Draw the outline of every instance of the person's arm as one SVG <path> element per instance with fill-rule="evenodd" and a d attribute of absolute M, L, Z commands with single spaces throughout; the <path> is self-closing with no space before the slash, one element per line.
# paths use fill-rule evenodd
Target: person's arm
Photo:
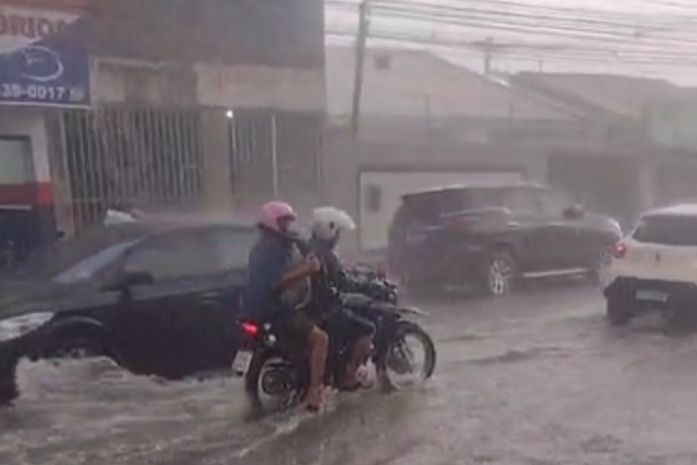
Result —
<path fill-rule="evenodd" d="M 334 252 L 330 252 L 324 260 L 329 278 L 332 283 L 340 289 L 345 289 L 348 284 L 348 281 L 342 264 L 338 256 Z"/>
<path fill-rule="evenodd" d="M 282 276 L 280 281 L 277 286 L 277 290 L 283 290 L 309 277 L 317 271 L 316 267 L 309 262 L 306 262 L 301 265 L 287 272 Z"/>
<path fill-rule="evenodd" d="M 316 273 L 321 270 L 321 265 L 316 256 L 309 254 L 304 263 L 280 275 L 275 281 L 277 284 L 272 287 L 274 292 L 281 292 L 286 289 Z"/>

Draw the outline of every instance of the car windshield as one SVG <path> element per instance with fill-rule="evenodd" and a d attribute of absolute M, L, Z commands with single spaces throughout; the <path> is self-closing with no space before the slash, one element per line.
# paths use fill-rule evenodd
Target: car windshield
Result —
<path fill-rule="evenodd" d="M 114 253 L 125 250 L 127 244 L 147 236 L 147 229 L 137 225 L 125 225 L 107 227 L 94 227 L 82 232 L 79 236 L 64 238 L 50 243 L 33 251 L 25 260 L 21 262 L 9 276 L 16 278 L 27 280 L 43 281 L 53 279 L 62 273 L 71 270 L 67 275 L 63 275 L 63 280 L 72 275 L 72 271 L 84 273 L 85 269 L 92 269 L 106 263 L 109 259 L 116 258 Z"/>
<path fill-rule="evenodd" d="M 633 238 L 640 242 L 679 246 L 697 246 L 697 218 L 689 216 L 682 216 L 658 215 L 656 216 L 649 216 L 640 220 L 633 233 Z"/>

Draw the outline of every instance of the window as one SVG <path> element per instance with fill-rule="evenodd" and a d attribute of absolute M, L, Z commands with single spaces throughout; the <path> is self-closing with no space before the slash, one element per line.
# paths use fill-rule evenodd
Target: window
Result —
<path fill-rule="evenodd" d="M 72 284 L 91 280 L 98 273 L 106 267 L 117 260 L 126 250 L 139 241 L 136 240 L 114 245 L 107 248 L 77 263 L 55 277 L 53 281 L 63 284 Z"/>
<path fill-rule="evenodd" d="M 0 184 L 19 184 L 28 182 L 33 179 L 33 173 L 31 159 L 30 143 L 28 138 L 22 138 L 0 137 Z"/>
<path fill-rule="evenodd" d="M 382 200 L 382 191 L 380 187 L 375 185 L 370 185 L 366 187 L 366 210 L 372 213 L 379 212 L 381 208 Z"/>
<path fill-rule="evenodd" d="M 252 229 L 216 228 L 182 232 L 159 238 L 144 244 L 133 252 L 127 260 L 125 267 L 126 271 L 150 273 L 156 281 L 213 275 L 236 269 L 245 269 L 249 252 L 257 234 Z"/>
<path fill-rule="evenodd" d="M 688 216 L 675 216 L 662 215 L 658 216 L 651 216 L 641 219 L 633 234 L 633 238 L 640 242 L 654 243 L 678 246 L 697 246 L 697 218 Z"/>
<path fill-rule="evenodd" d="M 246 269 L 248 262 L 249 253 L 255 242 L 257 237 L 256 231 L 251 228 L 221 228 L 210 231 L 210 235 L 213 246 L 215 250 L 215 255 L 219 270 L 222 271 Z"/>

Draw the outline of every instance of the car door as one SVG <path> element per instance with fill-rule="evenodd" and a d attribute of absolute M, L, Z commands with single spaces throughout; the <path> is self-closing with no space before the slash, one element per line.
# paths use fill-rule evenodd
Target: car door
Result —
<path fill-rule="evenodd" d="M 205 268 L 199 268 L 196 280 L 199 284 L 187 297 L 188 304 L 178 307 L 180 312 L 177 319 L 180 348 L 183 352 L 182 358 L 187 360 L 189 373 L 220 370 L 228 367 L 236 348 L 237 324 L 240 306 L 240 293 L 246 281 L 246 271 L 249 252 L 257 236 L 256 229 L 248 227 L 222 226 L 212 226 L 198 232 L 191 246 L 196 248 L 200 257 L 206 257 Z"/>
<path fill-rule="evenodd" d="M 541 211 L 533 188 L 523 188 L 505 189 L 502 193 L 502 205 L 511 211 L 511 215 L 508 225 L 510 229 L 511 241 L 516 245 L 516 253 L 520 268 L 523 273 L 537 272 L 547 270 L 553 266 L 554 256 L 550 248 L 550 243 L 554 235 L 552 230 L 548 227 L 549 223 Z"/>
<path fill-rule="evenodd" d="M 552 265 L 551 270 L 566 270 L 580 267 L 580 264 L 585 253 L 584 245 L 581 241 L 581 219 L 567 216 L 564 212 L 573 204 L 558 192 L 545 189 L 538 189 L 537 194 L 541 209 L 546 222 L 545 237 L 549 244 Z"/>
<path fill-rule="evenodd" d="M 51 278 L 51 284 L 59 287 L 60 291 L 55 293 L 52 304 L 57 311 L 60 319 L 95 322 L 104 326 L 109 335 L 113 330 L 114 316 L 118 314 L 122 296 L 119 291 L 103 287 L 106 271 L 117 264 L 127 252 L 139 242 L 138 238 L 106 245 L 102 248 L 62 269 Z M 122 346 L 116 341 L 109 341 L 117 344 L 113 349 L 120 354 Z"/>
<path fill-rule="evenodd" d="M 171 378 L 187 376 L 195 366 L 198 353 L 192 352 L 189 338 L 190 332 L 196 332 L 205 344 L 205 332 L 201 331 L 197 320 L 205 320 L 205 313 L 194 313 L 197 309 L 217 306 L 220 299 L 220 283 L 211 271 L 214 267 L 211 253 L 201 246 L 206 242 L 199 239 L 200 229 L 190 229 L 162 234 L 145 241 L 127 254 L 123 261 L 120 273 L 147 273 L 153 278 L 153 283 L 132 286 L 121 298 L 116 325 L 118 338 L 127 351 L 126 356 L 135 372 L 153 374 Z"/>

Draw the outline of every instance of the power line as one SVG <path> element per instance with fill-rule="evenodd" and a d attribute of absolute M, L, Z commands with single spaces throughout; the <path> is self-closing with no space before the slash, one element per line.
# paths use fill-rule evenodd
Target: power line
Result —
<path fill-rule="evenodd" d="M 558 51 L 541 49 L 537 50 L 530 49 L 506 52 L 500 54 L 508 59 L 512 58 L 529 61 L 562 59 L 576 61 L 581 61 L 589 63 L 638 64 L 656 65 L 657 64 L 678 66 L 697 65 L 697 56 L 688 57 L 677 55 L 666 55 L 656 56 L 630 54 L 626 52 L 620 55 L 608 53 L 594 53 L 581 50 Z M 425 39 L 407 34 L 392 33 L 381 31 L 372 31 L 371 38 L 380 40 L 396 42 L 402 44 L 432 46 L 470 52 L 470 56 L 482 57 L 481 53 L 476 53 L 461 42 Z M 354 33 L 350 31 L 328 30 L 329 35 L 340 37 L 353 37 Z"/>
<path fill-rule="evenodd" d="M 545 28 L 513 21 L 503 21 L 495 22 L 485 19 L 469 21 L 463 19 L 463 14 L 469 11 L 457 8 L 439 6 L 440 10 L 435 10 L 435 14 L 423 14 L 399 7 L 393 7 L 392 12 L 401 17 L 437 25 L 454 25 L 462 27 L 522 33 L 528 36 L 533 35 L 538 38 L 543 36 L 581 39 L 582 42 L 601 42 L 603 46 L 576 46 L 577 50 L 590 51 L 599 53 L 629 56 L 643 54 L 651 59 L 666 61 L 665 58 L 694 59 L 697 55 L 697 41 L 683 38 L 660 38 L 643 39 L 638 43 L 632 43 L 632 50 L 625 48 L 620 48 L 616 45 L 631 45 L 626 42 L 632 37 L 622 33 L 617 37 L 625 40 L 609 42 L 608 38 L 598 34 L 618 34 L 614 31 L 606 29 L 582 29 L 571 27 Z M 548 52 L 552 48 L 547 44 L 520 44 L 510 43 L 497 46 L 499 54 L 514 48 L 521 49 L 542 49 Z M 562 44 L 558 49 L 567 49 L 572 48 L 571 44 Z M 448 43 L 448 46 L 458 45 L 473 46 L 463 41 L 459 44 Z M 668 52 L 664 52 L 664 46 L 667 42 L 672 45 Z M 404 3 L 386 0 L 379 3 Z M 423 37 L 413 37 L 420 42 L 424 42 Z M 405 2 L 420 6 L 417 2 Z M 344 5 L 351 3 L 338 1 Z M 501 0 L 490 0 L 490 2 L 496 2 Z M 514 3 L 502 1 L 507 4 Z"/>
<path fill-rule="evenodd" d="M 450 25 L 471 28 L 485 29 L 506 32 L 533 34 L 544 36 L 572 38 L 585 40 L 606 41 L 610 40 L 637 41 L 661 44 L 668 43 L 676 45 L 689 45 L 697 47 L 697 39 L 670 37 L 646 37 L 644 32 L 637 28 L 633 31 L 618 31 L 614 29 L 591 28 L 573 25 L 535 22 L 530 17 L 524 20 L 498 19 L 491 11 L 488 17 L 477 10 L 457 10 L 445 9 L 441 10 L 429 8 L 418 10 L 377 4 L 374 8 L 375 18 L 392 19 L 396 18 L 416 21 L 425 24 Z M 646 29 L 656 26 L 642 25 Z"/>

